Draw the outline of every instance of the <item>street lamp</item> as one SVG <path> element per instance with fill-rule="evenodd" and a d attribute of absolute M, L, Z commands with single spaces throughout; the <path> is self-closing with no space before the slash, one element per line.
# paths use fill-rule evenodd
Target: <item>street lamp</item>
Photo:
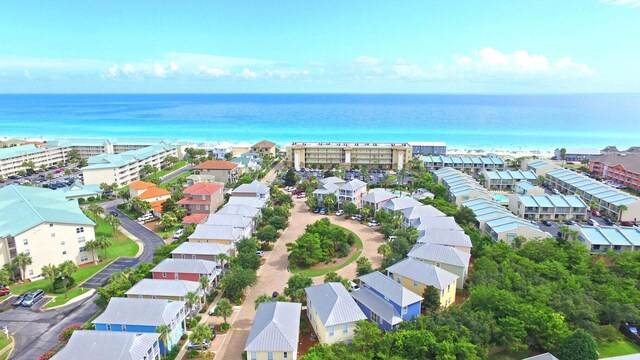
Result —
<path fill-rule="evenodd" d="M 63 276 L 61 277 L 63 284 L 64 288 L 65 300 L 67 296 L 67 295 L 66 278 L 67 277 Z"/>

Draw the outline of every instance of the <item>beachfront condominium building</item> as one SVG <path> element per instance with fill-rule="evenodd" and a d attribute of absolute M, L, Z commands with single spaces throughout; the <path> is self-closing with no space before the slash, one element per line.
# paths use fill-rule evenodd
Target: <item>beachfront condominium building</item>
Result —
<path fill-rule="evenodd" d="M 502 171 L 490 170 L 483 170 L 481 174 L 483 178 L 482 182 L 486 188 L 490 190 L 507 191 L 512 191 L 515 187 L 516 183 L 522 181 L 537 182 L 537 176 L 535 172 L 531 171 L 515 170 L 517 171 L 507 170 Z"/>
<path fill-rule="evenodd" d="M 552 187 L 564 194 L 573 194 L 578 195 L 591 207 L 595 208 L 605 215 L 611 217 L 616 220 L 627 221 L 637 221 L 640 217 L 640 199 L 637 197 L 613 188 L 595 180 L 573 171 L 561 168 L 546 172 L 545 181 Z"/>
<path fill-rule="evenodd" d="M 93 252 L 85 248 L 85 243 L 95 239 L 94 229 L 95 225 L 80 209 L 76 200 L 67 200 L 63 192 L 49 190 L 44 188 L 10 185 L 0 189 L 0 266 L 10 263 L 18 254 L 23 253 L 29 255 L 33 263 L 25 267 L 25 278 L 33 278 L 40 275 L 42 267 L 48 264 L 56 265 L 69 260 L 78 265 L 94 262 Z"/>
<path fill-rule="evenodd" d="M 491 199 L 491 196 L 486 189 L 481 186 L 474 178 L 458 170 L 450 168 L 444 168 L 433 172 L 435 180 L 446 188 L 448 196 L 450 202 L 455 203 L 458 207 L 465 201 L 477 198 L 482 198 Z"/>
<path fill-rule="evenodd" d="M 47 167 L 67 161 L 67 153 L 68 149 L 63 147 L 38 147 L 33 144 L 26 144 L 13 147 L 0 148 L 0 176 L 5 177 L 17 174 L 22 171 L 27 171 L 28 165 L 32 165 L 34 170 L 43 167 Z"/>
<path fill-rule="evenodd" d="M 588 206 L 578 195 L 519 195 L 515 194 L 510 196 L 509 209 L 519 217 L 529 220 L 539 221 L 544 220 L 563 221 L 568 220 L 585 221 L 589 219 L 588 210 Z"/>
<path fill-rule="evenodd" d="M 579 162 L 589 160 L 590 158 L 601 154 L 600 150 L 589 148 L 565 148 L 565 156 L 563 160 L 562 155 L 562 148 L 557 148 L 554 152 L 554 156 L 556 160 L 575 161 Z"/>
<path fill-rule="evenodd" d="M 182 158 L 184 155 L 183 148 L 185 148 L 184 143 L 176 140 L 166 140 L 150 139 L 134 138 L 112 139 L 87 139 L 74 138 L 70 139 L 58 139 L 49 141 L 44 145 L 47 147 L 62 147 L 68 150 L 76 150 L 79 157 L 87 159 L 93 156 L 104 154 L 118 154 L 151 146 L 175 146 L 178 151 L 177 157 Z"/>
<path fill-rule="evenodd" d="M 390 169 L 399 170 L 404 168 L 412 156 L 412 147 L 407 143 L 400 143 L 328 142 L 293 142 L 287 149 L 287 165 L 292 166 L 297 170 L 304 168 L 328 168 L 341 165 L 349 168 L 360 167 L 366 167 L 370 169 Z"/>
<path fill-rule="evenodd" d="M 606 179 L 618 184 L 640 191 L 640 154 L 630 153 L 621 153 L 619 154 L 608 154 L 592 157 L 589 163 L 589 169 L 592 174 Z"/>
<path fill-rule="evenodd" d="M 177 146 L 158 145 L 154 145 L 117 154 L 109 154 L 105 153 L 98 155 L 89 157 L 87 166 L 82 169 L 85 184 L 99 184 L 104 183 L 111 184 L 115 183 L 119 186 L 126 186 L 132 182 L 140 179 L 140 174 L 143 168 L 147 165 L 152 166 L 158 170 L 166 166 L 165 159 L 169 156 L 178 157 Z"/>
<path fill-rule="evenodd" d="M 503 170 L 507 167 L 505 161 L 499 157 L 483 157 L 457 156 L 428 155 L 421 158 L 427 171 L 433 171 L 445 168 L 451 168 L 465 172 L 478 172 L 482 170 Z"/>
<path fill-rule="evenodd" d="M 447 146 L 445 142 L 407 142 L 412 148 L 412 153 L 414 156 L 421 155 L 446 155 Z"/>
<path fill-rule="evenodd" d="M 216 181 L 224 183 L 235 183 L 238 179 L 239 173 L 239 169 L 238 164 L 231 162 L 223 160 L 208 160 L 197 165 L 194 169 L 194 174 L 199 175 L 210 175 L 215 177 Z"/>

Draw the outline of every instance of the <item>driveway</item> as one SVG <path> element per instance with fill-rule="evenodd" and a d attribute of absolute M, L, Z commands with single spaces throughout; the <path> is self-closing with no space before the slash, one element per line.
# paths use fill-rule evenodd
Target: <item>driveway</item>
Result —
<path fill-rule="evenodd" d="M 293 242 L 304 233 L 306 226 L 324 217 L 310 212 L 304 202 L 305 199 L 294 199 L 294 206 L 291 211 L 290 226 L 285 230 L 271 252 L 267 253 L 265 263 L 258 271 L 258 283 L 248 291 L 245 301 L 234 319 L 232 317 L 232 329 L 224 339 L 220 351 L 216 354 L 216 358 L 234 360 L 240 359 L 255 315 L 254 303 L 257 297 L 262 294 L 270 294 L 274 291 L 282 293 L 291 274 L 287 271 L 288 263 L 288 254 L 286 248 L 286 243 Z M 326 216 L 330 218 L 332 222 L 355 232 L 361 237 L 364 246 L 363 253 L 371 260 L 374 267 L 379 266 L 382 258 L 377 252 L 377 247 L 384 242 L 383 237 L 373 229 L 351 220 L 347 220 L 342 217 Z M 338 271 L 340 275 L 350 278 L 354 278 L 356 265 L 355 262 Z M 322 283 L 324 275 L 313 279 L 315 283 Z"/>
<path fill-rule="evenodd" d="M 104 268 L 99 272 L 89 279 L 82 284 L 82 287 L 87 288 L 97 289 L 97 288 L 105 285 L 110 277 L 115 273 L 134 266 L 138 264 L 139 260 L 136 258 L 120 258 L 108 266 Z"/>
<path fill-rule="evenodd" d="M 28 308 L 17 308 L 0 313 L 0 326 L 6 326 L 13 335 L 15 340 L 15 348 L 10 359 L 31 360 L 35 359 L 41 354 L 49 350 L 58 344 L 58 336 L 64 328 L 72 324 L 83 323 L 87 321 L 100 309 L 94 302 L 97 298 L 97 294 L 87 299 L 58 309 L 46 311 L 37 310 L 37 303 L 33 310 Z"/>

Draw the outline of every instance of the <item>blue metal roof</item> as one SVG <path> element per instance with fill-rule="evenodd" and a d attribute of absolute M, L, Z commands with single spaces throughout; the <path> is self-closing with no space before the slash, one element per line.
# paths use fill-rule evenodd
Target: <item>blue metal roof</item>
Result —
<path fill-rule="evenodd" d="M 39 153 L 45 151 L 37 147 L 33 144 L 28 144 L 24 145 L 16 146 L 12 147 L 0 148 L 0 159 L 6 159 L 29 154 Z"/>

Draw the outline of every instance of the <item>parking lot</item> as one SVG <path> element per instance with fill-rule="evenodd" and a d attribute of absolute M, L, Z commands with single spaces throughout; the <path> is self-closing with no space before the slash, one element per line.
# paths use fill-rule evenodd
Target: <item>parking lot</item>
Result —
<path fill-rule="evenodd" d="M 349 181 L 354 179 L 358 179 L 374 184 L 381 184 L 385 175 L 393 173 L 386 170 L 371 169 L 366 177 L 366 179 L 362 179 L 362 175 L 360 170 L 349 170 L 345 171 L 344 180 Z M 296 172 L 302 179 L 306 179 L 312 176 L 314 176 L 320 179 L 324 178 L 327 170 L 311 169 L 302 169 Z M 410 183 L 412 178 L 411 174 L 407 174 L 409 175 L 405 175 L 404 179 L 397 178 L 392 184 L 399 184 L 401 181 L 405 184 Z"/>
<path fill-rule="evenodd" d="M 45 187 L 49 187 L 53 189 L 65 187 L 73 183 L 75 180 L 82 179 L 82 175 L 76 168 L 70 167 L 63 167 L 57 168 L 51 167 L 44 171 L 39 170 L 35 173 L 27 176 L 12 175 L 11 177 L 6 177 L 3 182 L 0 183 L 0 187 L 11 185 L 23 185 L 27 184 L 32 186 Z M 65 175 L 64 173 L 67 169 L 72 171 L 72 175 Z M 52 179 L 47 179 L 48 175 L 51 175 Z"/>

